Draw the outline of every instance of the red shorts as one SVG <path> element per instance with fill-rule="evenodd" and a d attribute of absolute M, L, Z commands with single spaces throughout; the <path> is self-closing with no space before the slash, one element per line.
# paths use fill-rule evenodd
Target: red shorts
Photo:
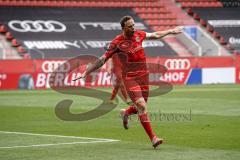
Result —
<path fill-rule="evenodd" d="M 149 94 L 149 79 L 148 74 L 145 74 L 145 75 L 133 77 L 128 77 L 124 78 L 124 84 L 126 89 L 129 96 L 133 102 L 136 102 L 138 99 L 143 97 L 146 102 L 147 102 Z"/>

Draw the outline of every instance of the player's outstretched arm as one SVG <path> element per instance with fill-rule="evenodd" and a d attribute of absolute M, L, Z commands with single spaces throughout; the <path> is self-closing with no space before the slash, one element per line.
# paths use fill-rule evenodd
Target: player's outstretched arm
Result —
<path fill-rule="evenodd" d="M 73 80 L 74 81 L 75 81 L 79 79 L 85 78 L 87 75 L 103 66 L 104 64 L 107 60 L 107 58 L 103 56 L 101 57 L 92 65 L 88 66 L 85 72 L 79 77 Z"/>
<path fill-rule="evenodd" d="M 173 29 L 166 30 L 162 31 L 157 31 L 152 33 L 151 32 L 149 36 L 147 36 L 147 39 L 159 39 L 164 37 L 170 34 L 177 34 L 182 33 L 184 27 L 182 26 L 178 26 Z"/>

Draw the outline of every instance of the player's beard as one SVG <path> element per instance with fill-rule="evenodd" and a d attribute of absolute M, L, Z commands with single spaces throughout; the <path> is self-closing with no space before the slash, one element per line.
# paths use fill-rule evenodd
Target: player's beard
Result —
<path fill-rule="evenodd" d="M 133 36 L 135 31 L 131 31 L 130 34 L 132 36 Z"/>
<path fill-rule="evenodd" d="M 130 31 L 123 33 L 128 37 L 132 37 L 134 35 L 134 31 Z"/>

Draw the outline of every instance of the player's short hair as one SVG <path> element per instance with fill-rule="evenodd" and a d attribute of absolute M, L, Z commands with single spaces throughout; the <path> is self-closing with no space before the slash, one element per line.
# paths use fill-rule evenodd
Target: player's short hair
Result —
<path fill-rule="evenodd" d="M 134 19 L 130 16 L 125 16 L 121 18 L 120 23 L 122 28 L 124 28 L 125 24 L 125 22 L 131 19 Z"/>

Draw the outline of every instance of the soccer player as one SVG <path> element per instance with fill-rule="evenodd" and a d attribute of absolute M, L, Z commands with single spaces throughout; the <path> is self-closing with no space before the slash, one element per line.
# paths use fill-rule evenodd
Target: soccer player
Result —
<path fill-rule="evenodd" d="M 142 45 L 143 40 L 148 39 L 159 39 L 167 35 L 172 34 L 178 34 L 182 32 L 183 27 L 176 27 L 176 28 L 163 31 L 160 31 L 149 33 L 139 30 L 135 30 L 134 23 L 134 19 L 130 16 L 125 16 L 121 18 L 120 22 L 122 29 L 122 33 L 116 36 L 112 41 L 107 51 L 90 67 L 86 69 L 86 71 L 78 78 L 84 78 L 90 73 L 98 69 L 110 58 L 114 55 L 117 55 L 121 63 L 122 67 L 122 74 L 123 82 L 127 91 L 128 95 L 134 104 L 123 110 L 121 110 L 121 113 L 123 121 L 123 125 L 125 129 L 128 129 L 128 117 L 133 114 L 137 113 L 140 121 L 145 131 L 149 137 L 151 141 L 154 148 L 158 146 L 163 143 L 163 139 L 158 138 L 153 131 L 151 126 L 149 117 L 147 113 L 147 103 L 149 91 L 148 80 L 148 74 L 145 54 Z"/>

